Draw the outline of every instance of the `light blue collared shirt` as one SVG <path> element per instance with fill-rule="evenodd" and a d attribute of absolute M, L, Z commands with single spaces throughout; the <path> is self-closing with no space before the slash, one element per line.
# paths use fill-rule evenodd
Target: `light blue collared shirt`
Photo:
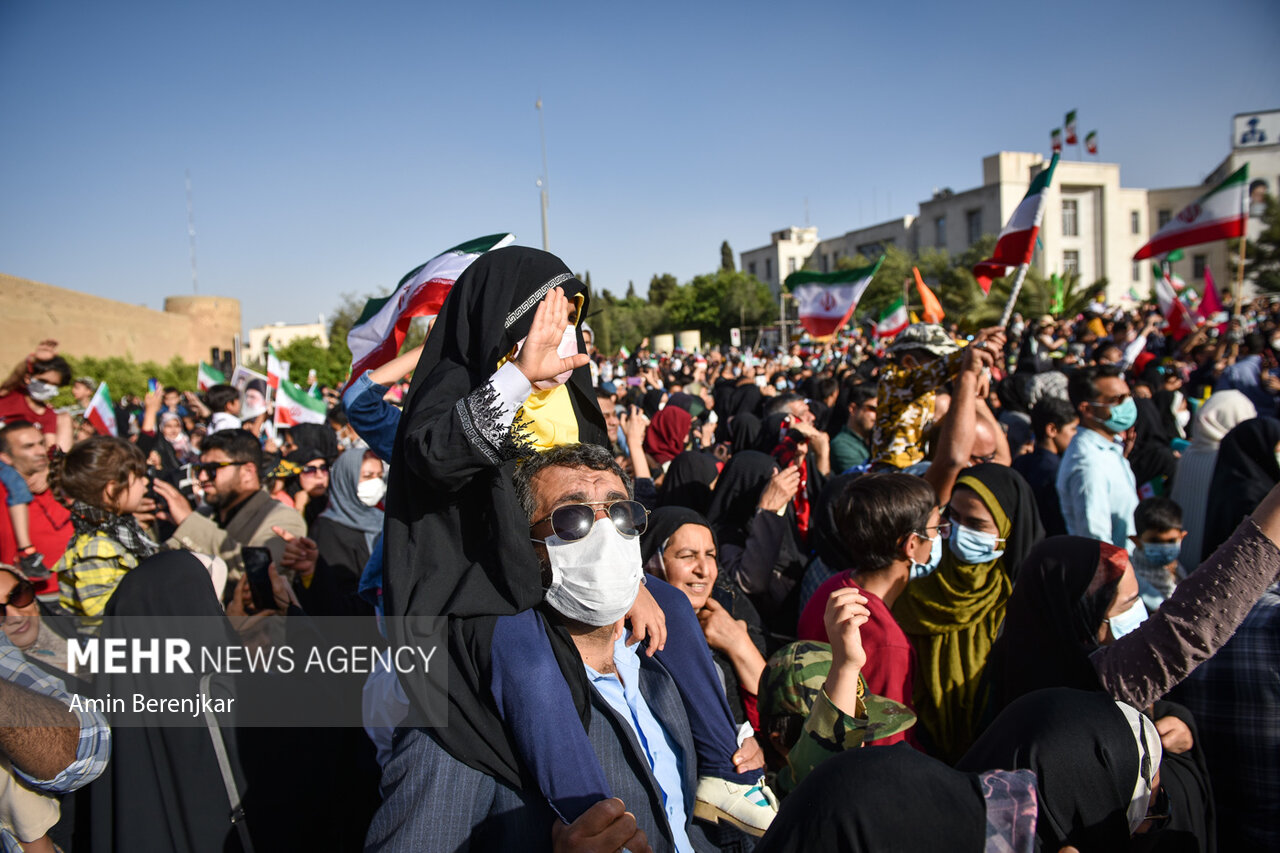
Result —
<path fill-rule="evenodd" d="M 1124 455 L 1122 445 L 1082 426 L 1063 455 L 1056 482 L 1056 486 L 1067 531 L 1071 535 L 1091 537 L 1131 551 L 1133 546 L 1129 537 L 1136 534 L 1134 512 L 1139 502 L 1134 475 Z"/>
<path fill-rule="evenodd" d="M 686 831 L 686 817 L 682 787 L 682 751 L 666 732 L 649 708 L 640 691 L 640 662 L 637 653 L 642 644 L 627 646 L 625 634 L 614 643 L 613 656 L 617 674 L 602 675 L 584 663 L 591 683 L 613 710 L 628 722 L 644 752 L 662 793 L 664 809 L 673 835 L 676 849 L 685 853 L 694 853 Z"/>

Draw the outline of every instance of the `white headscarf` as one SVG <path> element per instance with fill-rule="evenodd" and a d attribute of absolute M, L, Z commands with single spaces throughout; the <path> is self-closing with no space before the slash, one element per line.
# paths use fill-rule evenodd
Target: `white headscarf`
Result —
<path fill-rule="evenodd" d="M 1193 447 L 1204 450 L 1216 450 L 1224 436 L 1238 424 L 1257 416 L 1255 405 L 1242 392 L 1235 390 L 1221 390 L 1213 393 L 1200 409 L 1195 417 L 1191 442 Z"/>

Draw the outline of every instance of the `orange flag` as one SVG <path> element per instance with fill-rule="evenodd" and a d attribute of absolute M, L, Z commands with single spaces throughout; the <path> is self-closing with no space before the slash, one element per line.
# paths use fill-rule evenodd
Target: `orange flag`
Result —
<path fill-rule="evenodd" d="M 913 267 L 913 272 L 919 294 L 921 299 L 923 320 L 927 323 L 941 323 L 945 315 L 939 300 L 924 282 L 917 268 Z"/>

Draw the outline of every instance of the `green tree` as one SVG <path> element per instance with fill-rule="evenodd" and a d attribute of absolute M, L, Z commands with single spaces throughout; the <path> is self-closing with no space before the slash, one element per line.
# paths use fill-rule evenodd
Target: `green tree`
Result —
<path fill-rule="evenodd" d="M 720 269 L 723 271 L 732 272 L 736 270 L 734 255 L 729 243 L 726 239 L 720 247 L 721 257 Z"/>
<path fill-rule="evenodd" d="M 290 377 L 295 383 L 303 384 L 309 371 L 315 369 L 317 376 L 317 381 L 325 385 L 336 386 L 345 381 L 351 366 L 350 354 L 343 339 L 341 350 L 334 346 L 335 341 L 331 340 L 329 348 L 320 345 L 318 338 L 311 336 L 295 339 L 275 350 L 279 359 L 290 362 Z"/>
<path fill-rule="evenodd" d="M 1267 292 L 1280 292 L 1280 204 L 1275 196 L 1268 195 L 1265 200 L 1265 206 L 1262 218 L 1263 229 L 1256 241 L 1247 241 L 1244 272 L 1259 290 Z M 1237 274 L 1237 255 L 1231 255 L 1232 261 L 1230 265 L 1233 276 Z"/>
<path fill-rule="evenodd" d="M 175 387 L 183 391 L 196 389 L 197 366 L 183 361 L 179 356 L 175 356 L 165 365 L 153 361 L 135 362 L 130 355 L 101 358 L 65 356 L 72 369 L 73 378 L 83 376 L 107 383 L 110 395 L 116 402 L 126 395 L 141 397 L 146 393 L 149 379 L 155 378 L 161 387 Z M 74 400 L 69 387 L 61 390 L 51 403 L 55 407 L 72 405 Z"/>
<path fill-rule="evenodd" d="M 653 275 L 649 285 L 648 298 L 653 305 L 663 306 L 674 293 L 679 286 L 678 282 L 674 275 L 665 273 L 660 275 Z"/>

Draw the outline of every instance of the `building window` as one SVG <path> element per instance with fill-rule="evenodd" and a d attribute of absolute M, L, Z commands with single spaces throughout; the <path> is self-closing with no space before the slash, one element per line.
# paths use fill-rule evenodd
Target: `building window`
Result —
<path fill-rule="evenodd" d="M 757 265 L 755 261 L 748 262 L 748 270 L 749 274 L 753 277 L 757 275 Z"/>
<path fill-rule="evenodd" d="M 980 208 L 966 212 L 966 222 L 968 242 L 971 246 L 981 239 L 983 233 L 982 224 L 982 212 Z"/>
<path fill-rule="evenodd" d="M 1172 217 L 1171 210 L 1165 209 L 1157 211 L 1157 222 L 1158 220 L 1157 230 L 1164 228 L 1168 224 Z"/>
<path fill-rule="evenodd" d="M 1193 277 L 1197 280 L 1203 280 L 1205 276 L 1205 272 L 1207 256 L 1203 254 L 1195 254 L 1192 259 L 1193 261 Z"/>
<path fill-rule="evenodd" d="M 1079 232 L 1078 221 L 1078 201 L 1075 199 L 1064 199 L 1062 202 L 1062 232 L 1063 236 L 1072 237 L 1078 236 Z"/>
<path fill-rule="evenodd" d="M 1140 212 L 1134 209 L 1131 213 L 1131 233 L 1135 235 L 1140 234 Z"/>
<path fill-rule="evenodd" d="M 765 262 L 765 275 L 766 281 L 773 281 L 772 259 L 768 257 Z"/>
<path fill-rule="evenodd" d="M 797 259 L 793 257 L 788 258 L 788 274 L 795 273 L 797 268 Z"/>
<path fill-rule="evenodd" d="M 1142 262 L 1138 261 L 1134 261 L 1132 264 L 1132 282 L 1141 282 L 1142 278 Z"/>
<path fill-rule="evenodd" d="M 828 254 L 824 253 L 821 256 L 822 273 L 826 273 L 830 271 L 829 267 L 830 257 Z"/>
<path fill-rule="evenodd" d="M 1063 275 L 1077 274 L 1079 271 L 1079 252 L 1075 250 L 1068 250 L 1063 253 Z"/>
<path fill-rule="evenodd" d="M 946 248 L 946 216 L 940 216 L 935 218 L 936 238 L 936 247 L 941 248 Z"/>

